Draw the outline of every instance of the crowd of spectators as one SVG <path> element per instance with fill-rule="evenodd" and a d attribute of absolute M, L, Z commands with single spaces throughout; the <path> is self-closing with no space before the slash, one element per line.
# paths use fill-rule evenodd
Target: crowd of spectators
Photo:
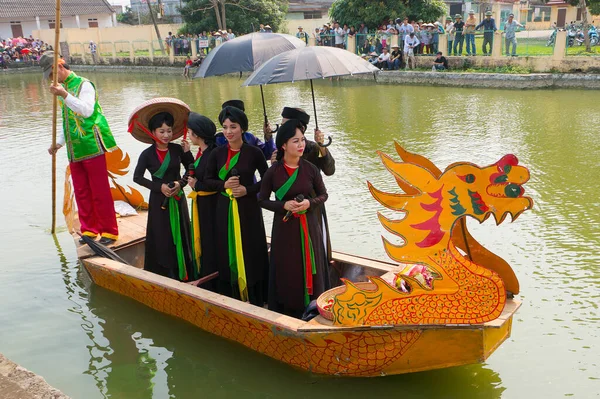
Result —
<path fill-rule="evenodd" d="M 20 37 L 16 38 L 0 39 L 0 69 L 7 69 L 10 64 L 34 64 L 38 62 L 43 53 L 47 50 L 52 50 L 52 46 L 31 36 L 28 38 L 24 38 Z"/>
<path fill-rule="evenodd" d="M 437 21 L 427 22 L 420 19 L 416 21 L 408 18 L 387 20 L 374 29 L 369 29 L 363 22 L 357 27 L 339 23 L 325 24 L 313 32 L 312 36 L 317 46 L 333 46 L 348 49 L 348 37 L 356 36 L 356 53 L 381 69 L 388 69 L 413 68 L 416 63 L 415 56 L 424 55 L 435 56 L 438 61 L 442 56 L 442 62 L 435 62 L 431 69 L 440 70 L 448 69 L 448 63 L 445 55 L 463 56 L 463 49 L 468 57 L 477 55 L 475 40 L 476 32 L 483 32 L 483 42 L 481 51 L 484 56 L 491 55 L 494 36 L 498 28 L 490 10 L 485 13 L 485 18 L 478 22 L 472 9 L 464 22 L 461 14 L 457 14 L 453 17 L 447 17 L 444 24 Z M 505 55 L 516 55 L 516 31 L 524 26 L 514 20 L 514 15 L 510 14 L 508 18 L 504 23 L 504 39 L 506 48 Z M 448 48 L 440 48 L 440 35 L 447 35 Z M 398 35 L 398 46 L 392 46 L 392 39 L 393 35 Z M 298 34 L 307 36 L 300 26 Z M 511 52 L 508 47 L 513 47 Z"/>

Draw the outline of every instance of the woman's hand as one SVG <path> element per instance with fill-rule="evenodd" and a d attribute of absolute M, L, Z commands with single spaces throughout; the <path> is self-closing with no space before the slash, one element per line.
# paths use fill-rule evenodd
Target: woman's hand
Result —
<path fill-rule="evenodd" d="M 190 145 L 188 141 L 186 140 L 182 140 L 181 145 L 183 149 L 184 153 L 190 151 Z"/>
<path fill-rule="evenodd" d="M 172 195 L 176 195 L 181 189 L 181 184 L 177 181 L 174 182 L 174 187 L 170 190 L 172 190 Z"/>
<path fill-rule="evenodd" d="M 310 206 L 310 204 L 309 200 L 306 199 L 299 203 L 295 203 L 297 204 L 296 210 L 292 212 L 294 212 L 296 213 L 307 210 Z"/>
<path fill-rule="evenodd" d="M 232 189 L 236 188 L 240 185 L 239 182 L 239 177 L 237 176 L 233 176 L 235 177 L 230 177 L 225 183 L 224 185 L 225 189 Z"/>
<path fill-rule="evenodd" d="M 275 150 L 272 154 L 270 161 L 272 165 L 274 163 L 277 161 L 277 152 L 279 151 Z"/>
<path fill-rule="evenodd" d="M 161 186 L 161 193 L 167 197 L 171 197 L 174 195 L 171 188 L 169 188 L 168 184 L 164 183 Z"/>
<path fill-rule="evenodd" d="M 235 198 L 238 198 L 243 197 L 247 195 L 247 190 L 245 186 L 241 185 L 238 186 L 232 189 L 232 193 Z"/>
<path fill-rule="evenodd" d="M 287 211 L 296 212 L 297 206 L 298 208 L 298 203 L 294 200 L 289 200 L 284 203 L 284 209 Z"/>
<path fill-rule="evenodd" d="M 193 189 L 195 189 L 196 183 L 197 183 L 197 179 L 194 177 L 192 177 L 188 176 L 187 181 L 189 186 Z"/>

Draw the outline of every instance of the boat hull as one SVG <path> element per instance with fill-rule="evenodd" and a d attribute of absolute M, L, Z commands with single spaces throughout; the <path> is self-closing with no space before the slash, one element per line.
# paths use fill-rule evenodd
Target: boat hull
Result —
<path fill-rule="evenodd" d="M 206 331 L 239 343 L 255 351 L 295 367 L 319 374 L 360 377 L 400 374 L 482 362 L 505 340 L 510 336 L 513 316 L 520 303 L 510 299 L 501 317 L 489 323 L 471 326 L 419 326 L 339 327 L 330 325 L 321 317 L 308 323 L 257 307 L 120 263 L 102 258 L 92 257 L 81 259 L 86 270 L 97 285 L 133 299 L 153 309 L 189 322 Z"/>

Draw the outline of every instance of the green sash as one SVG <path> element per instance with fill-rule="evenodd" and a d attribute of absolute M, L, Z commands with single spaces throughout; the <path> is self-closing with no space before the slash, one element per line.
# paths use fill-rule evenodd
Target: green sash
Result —
<path fill-rule="evenodd" d="M 169 198 L 168 202 L 170 223 L 173 240 L 173 242 L 176 248 L 179 274 L 179 279 L 182 281 L 187 281 L 188 279 L 182 242 L 178 200 L 174 196 Z M 168 151 L 160 167 L 152 176 L 162 179 L 166 172 L 170 163 L 170 151 Z M 181 196 L 184 194 L 182 190 L 176 196 Z"/>
<path fill-rule="evenodd" d="M 283 199 L 297 178 L 299 167 L 294 171 L 294 172 L 288 179 L 275 193 L 276 198 L 280 201 Z"/>
<path fill-rule="evenodd" d="M 167 151 L 167 153 L 160 167 L 153 175 L 155 177 L 162 179 L 167 170 L 170 163 L 170 151 Z"/>
<path fill-rule="evenodd" d="M 224 181 L 226 180 L 227 173 L 233 168 L 234 168 L 237 163 L 239 159 L 240 151 L 236 155 L 231 158 L 229 164 L 229 168 L 226 168 L 227 163 L 221 168 L 218 174 L 219 178 Z"/>
<path fill-rule="evenodd" d="M 308 222 L 305 210 L 297 213 L 295 217 L 299 218 L 301 243 L 302 247 L 302 254 L 304 270 L 304 303 L 306 307 L 310 303 L 310 295 L 313 295 L 313 280 L 312 276 L 316 273 L 316 265 L 314 257 L 314 252 L 308 226 Z M 298 177 L 299 166 L 282 186 L 275 192 L 275 196 L 281 202 Z"/>
<path fill-rule="evenodd" d="M 234 197 L 231 189 L 226 189 L 226 193 L 220 193 L 230 199 L 228 217 L 228 247 L 229 265 L 231 277 L 231 285 L 237 283 L 240 291 L 240 297 L 242 301 L 249 302 L 248 293 L 242 242 L 240 221 L 237 201 Z M 230 159 L 229 168 L 226 168 L 226 164 L 221 168 L 218 175 L 221 180 L 225 181 L 229 171 L 235 167 L 239 159 L 240 151 Z"/>
<path fill-rule="evenodd" d="M 176 247 L 179 275 L 179 279 L 182 281 L 187 281 L 188 277 L 185 264 L 185 260 L 182 242 L 181 233 L 178 202 L 174 196 L 169 198 L 169 204 L 170 222 L 173 239 L 173 241 Z M 178 194 L 178 196 L 182 196 L 184 194 L 182 190 Z"/>

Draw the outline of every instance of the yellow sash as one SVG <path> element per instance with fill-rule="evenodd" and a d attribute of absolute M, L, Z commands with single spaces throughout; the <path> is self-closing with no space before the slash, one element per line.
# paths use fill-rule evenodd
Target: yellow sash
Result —
<path fill-rule="evenodd" d="M 192 213 L 191 220 L 193 240 L 193 248 L 194 252 L 193 254 L 197 270 L 198 278 L 200 274 L 201 263 L 200 261 L 202 253 L 201 246 L 201 236 L 200 231 L 199 216 L 197 204 L 197 196 L 207 196 L 217 194 L 217 192 L 196 191 L 192 191 L 187 197 L 192 199 Z"/>
<path fill-rule="evenodd" d="M 241 227 L 238 206 L 236 198 L 234 197 L 231 189 L 226 189 L 226 193 L 229 197 L 231 202 L 230 205 L 230 216 L 233 220 L 229 220 L 230 226 L 230 230 L 233 226 L 233 236 L 235 243 L 235 264 L 237 271 L 238 282 L 241 301 L 249 302 L 248 293 L 244 259 L 241 232 Z M 233 255 L 231 245 L 229 249 L 230 257 Z M 230 234 L 230 240 L 232 238 Z"/>

